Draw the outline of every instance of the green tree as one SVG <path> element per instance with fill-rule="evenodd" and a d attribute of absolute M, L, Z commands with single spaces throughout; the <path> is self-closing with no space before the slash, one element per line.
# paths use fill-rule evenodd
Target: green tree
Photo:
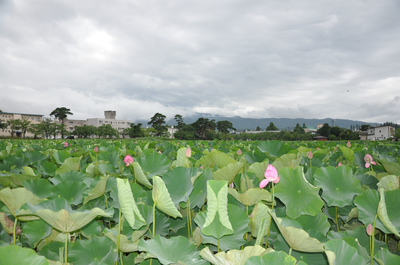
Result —
<path fill-rule="evenodd" d="M 116 129 L 115 129 L 109 124 L 103 124 L 97 128 L 98 132 L 98 134 L 100 137 L 109 138 L 118 137 L 118 133 Z"/>
<path fill-rule="evenodd" d="M 395 130 L 394 139 L 395 137 L 396 141 L 399 141 L 400 139 L 400 128 L 399 128 Z"/>
<path fill-rule="evenodd" d="M 362 124 L 360 130 L 363 131 L 367 131 L 371 126 L 367 124 Z"/>
<path fill-rule="evenodd" d="M 23 120 L 19 120 L 19 124 L 21 132 L 22 132 L 23 138 L 25 138 L 26 134 L 26 133 L 28 130 L 31 124 L 32 123 L 28 120 L 24 119 Z"/>
<path fill-rule="evenodd" d="M 200 139 L 204 140 L 208 139 L 209 140 L 214 139 L 214 135 L 213 131 L 215 130 L 216 126 L 215 120 L 210 120 L 207 118 L 199 118 L 197 121 L 192 124 L 193 128 L 195 129 L 197 138 Z"/>
<path fill-rule="evenodd" d="M 30 124 L 29 129 L 28 127 L 28 132 L 32 133 L 34 135 L 34 139 L 35 139 L 40 135 L 42 134 L 42 131 L 40 127 L 40 124 Z"/>
<path fill-rule="evenodd" d="M 8 120 L 7 122 L 7 126 L 10 130 L 11 137 L 14 137 L 14 134 L 21 129 L 20 125 L 20 121 L 17 119 L 15 120 Z"/>
<path fill-rule="evenodd" d="M 261 130 L 260 126 L 257 126 L 255 130 L 256 131 L 261 131 Z"/>
<path fill-rule="evenodd" d="M 65 126 L 64 122 L 68 115 L 73 115 L 73 114 L 69 108 L 63 107 L 58 107 L 50 113 L 50 116 L 53 116 L 59 119 L 59 122 L 60 120 L 63 128 L 65 127 Z M 61 135 L 63 139 L 64 137 L 64 130 L 61 129 Z"/>
<path fill-rule="evenodd" d="M 179 130 L 183 128 L 186 124 L 184 122 L 182 115 L 178 114 L 176 114 L 174 118 L 177 124 L 177 129 L 179 129 Z"/>
<path fill-rule="evenodd" d="M 272 131 L 279 130 L 274 124 L 273 122 L 270 122 L 269 126 L 265 129 L 268 131 Z"/>
<path fill-rule="evenodd" d="M 305 132 L 304 128 L 299 125 L 301 124 L 297 123 L 293 131 L 295 133 L 300 134 L 304 134 Z"/>
<path fill-rule="evenodd" d="M 219 121 L 216 123 L 216 127 L 219 132 L 224 135 L 225 139 L 227 139 L 227 136 L 229 132 L 229 130 L 236 130 L 233 126 L 233 125 L 230 121 L 224 120 L 223 121 Z"/>
<path fill-rule="evenodd" d="M 135 123 L 130 123 L 130 128 L 128 128 L 126 129 L 127 135 L 131 138 L 144 137 L 144 133 L 141 127 L 142 125 L 142 123 L 134 124 Z"/>
<path fill-rule="evenodd" d="M 322 127 L 317 130 L 317 133 L 322 136 L 328 137 L 330 134 L 330 128 L 331 128 L 328 123 L 324 123 Z"/>
<path fill-rule="evenodd" d="M 50 118 L 45 118 L 38 126 L 38 130 L 42 132 L 42 136 L 46 138 L 46 139 L 50 138 L 51 135 L 55 135 L 57 131 L 57 124 L 53 122 Z"/>
<path fill-rule="evenodd" d="M 166 126 L 164 125 L 165 123 L 166 116 L 160 113 L 156 113 L 151 119 L 148 123 L 150 125 L 154 128 L 156 132 L 155 135 L 157 136 L 161 136 L 168 130 Z"/>
<path fill-rule="evenodd" d="M 82 126 L 78 126 L 74 129 L 73 134 L 74 135 L 75 135 L 79 138 L 89 138 L 95 135 L 97 129 L 95 126 L 91 125 L 86 125 Z"/>

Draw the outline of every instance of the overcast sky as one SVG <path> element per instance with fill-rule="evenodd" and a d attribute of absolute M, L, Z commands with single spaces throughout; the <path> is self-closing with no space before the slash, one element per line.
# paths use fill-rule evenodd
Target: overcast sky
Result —
<path fill-rule="evenodd" d="M 116 110 L 118 119 L 149 120 L 157 111 L 172 119 L 176 113 L 187 116 L 197 112 L 256 118 L 323 118 L 350 119 L 381 123 L 388 121 L 400 123 L 400 0 L 290 0 L 203 0 L 199 1 L 179 0 L 112 0 L 13 0 L 0 0 L 0 110 L 7 112 L 42 114 L 48 117 L 50 112 L 58 107 L 69 107 L 73 113 L 72 119 L 102 118 L 105 110 Z"/>

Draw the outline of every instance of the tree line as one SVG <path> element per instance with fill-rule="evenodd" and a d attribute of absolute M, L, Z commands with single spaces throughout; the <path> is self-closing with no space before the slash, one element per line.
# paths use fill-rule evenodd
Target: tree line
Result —
<path fill-rule="evenodd" d="M 216 122 L 214 119 L 203 118 L 199 118 L 194 122 L 190 124 L 185 123 L 182 115 L 176 114 L 174 118 L 176 125 L 176 130 L 173 134 L 174 139 L 187 140 L 212 140 L 216 139 L 255 140 L 311 140 L 317 135 L 326 137 L 329 140 L 359 140 L 359 132 L 351 129 L 342 128 L 337 126 L 330 126 L 326 123 L 314 133 L 310 132 L 306 132 L 306 125 L 297 123 L 292 131 L 280 131 L 272 122 L 266 127 L 266 131 L 257 133 L 237 133 L 231 122 L 226 120 Z M 51 138 L 55 138 L 60 134 L 62 138 L 72 136 L 79 138 L 121 138 L 156 137 L 170 137 L 166 123 L 166 116 L 160 113 L 155 113 L 148 123 L 152 127 L 142 128 L 143 123 L 130 123 L 130 127 L 119 131 L 114 128 L 109 124 L 104 124 L 98 127 L 90 125 L 77 126 L 71 133 L 66 130 L 65 125 L 65 121 L 69 115 L 74 115 L 69 108 L 61 107 L 54 110 L 49 114 L 59 120 L 59 123 L 49 118 L 44 119 L 39 123 L 32 123 L 28 120 L 23 119 L 9 120 L 6 122 L 0 121 L 0 129 L 9 129 L 11 137 L 14 137 L 16 131 L 20 131 L 24 139 L 27 132 L 33 133 L 35 139 L 40 136 L 47 139 Z M 400 139 L 400 128 L 395 124 L 387 122 L 383 125 L 390 125 L 396 128 L 395 138 Z M 361 125 L 359 129 L 365 132 L 369 127 L 369 125 Z M 257 126 L 256 131 L 261 131 L 261 127 Z"/>

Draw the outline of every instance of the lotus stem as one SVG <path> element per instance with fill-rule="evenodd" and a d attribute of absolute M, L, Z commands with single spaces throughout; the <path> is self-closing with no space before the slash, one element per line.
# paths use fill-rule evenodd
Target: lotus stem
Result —
<path fill-rule="evenodd" d="M 271 182 L 272 186 L 272 211 L 274 208 L 275 201 L 274 196 L 274 184 L 275 183 Z"/>
<path fill-rule="evenodd" d="M 341 231 L 340 230 L 338 220 L 338 215 L 337 206 L 335 206 L 335 216 L 336 220 L 337 232 Z"/>
<path fill-rule="evenodd" d="M 66 233 L 65 246 L 65 258 L 64 256 L 65 265 L 69 264 L 68 263 L 67 261 L 68 251 L 68 241 L 69 233 Z"/>
<path fill-rule="evenodd" d="M 374 249 L 375 237 L 374 239 L 375 235 L 375 230 L 377 215 L 376 215 L 374 220 L 372 233 L 371 238 L 372 242 L 371 257 L 371 265 L 373 265 L 374 261 Z"/>
<path fill-rule="evenodd" d="M 154 202 L 153 207 L 153 231 L 152 238 L 156 237 L 155 236 L 155 207 L 156 207 Z"/>
<path fill-rule="evenodd" d="M 291 246 L 288 254 L 290 256 L 291 256 L 292 248 Z"/>
<path fill-rule="evenodd" d="M 220 252 L 220 238 L 218 238 L 218 252 Z"/>
<path fill-rule="evenodd" d="M 118 229 L 117 245 L 117 251 L 119 257 L 120 254 L 119 248 L 120 244 L 120 240 L 121 226 L 122 212 L 120 209 L 119 214 Z M 118 260 L 117 258 L 116 265 L 118 265 Z M 122 261 L 122 258 L 121 259 Z"/>
<path fill-rule="evenodd" d="M 16 217 L 14 221 L 13 234 L 13 245 L 16 245 L 16 231 L 17 223 L 18 219 Z"/>

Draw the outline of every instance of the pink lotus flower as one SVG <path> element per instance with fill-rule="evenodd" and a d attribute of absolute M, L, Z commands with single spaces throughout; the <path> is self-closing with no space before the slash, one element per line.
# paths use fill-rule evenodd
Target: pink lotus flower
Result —
<path fill-rule="evenodd" d="M 376 164 L 375 160 L 374 162 L 372 156 L 368 154 L 366 154 L 364 158 L 365 163 L 366 161 L 365 166 L 365 168 L 368 168 L 372 165 L 370 164 L 375 165 L 376 165 Z"/>
<path fill-rule="evenodd" d="M 157 152 L 161 154 L 163 152 L 159 151 Z"/>
<path fill-rule="evenodd" d="M 334 149 L 335 153 L 337 151 L 337 147 L 335 145 Z"/>
<path fill-rule="evenodd" d="M 338 167 L 343 165 L 342 164 L 340 161 L 338 164 Z"/>
<path fill-rule="evenodd" d="M 241 149 L 240 148 L 237 152 L 237 155 L 241 155 L 242 153 Z"/>
<path fill-rule="evenodd" d="M 69 146 L 68 142 L 64 142 L 64 146 L 65 148 Z"/>
<path fill-rule="evenodd" d="M 280 178 L 276 169 L 273 165 L 269 164 L 264 175 L 265 177 L 265 179 L 260 182 L 259 186 L 261 189 L 265 187 L 270 181 L 276 184 L 277 183 L 279 182 Z"/>
<path fill-rule="evenodd" d="M 370 236 L 372 235 L 373 226 L 370 224 L 369 224 L 366 229 L 367 234 Z"/>
<path fill-rule="evenodd" d="M 126 156 L 124 159 L 124 163 L 127 165 L 125 166 L 128 166 L 133 163 L 133 158 L 131 156 L 127 155 Z"/>
<path fill-rule="evenodd" d="M 310 159 L 314 158 L 313 157 L 313 153 L 310 151 L 309 150 L 308 157 Z"/>
<path fill-rule="evenodd" d="M 189 158 L 191 157 L 191 148 L 190 147 L 186 150 L 185 155 L 188 159 Z"/>
<path fill-rule="evenodd" d="M 347 144 L 347 148 L 348 146 L 350 149 L 351 145 L 351 144 L 348 140 Z"/>
<path fill-rule="evenodd" d="M 94 148 L 94 152 L 97 153 L 99 152 L 99 149 L 96 145 Z"/>

